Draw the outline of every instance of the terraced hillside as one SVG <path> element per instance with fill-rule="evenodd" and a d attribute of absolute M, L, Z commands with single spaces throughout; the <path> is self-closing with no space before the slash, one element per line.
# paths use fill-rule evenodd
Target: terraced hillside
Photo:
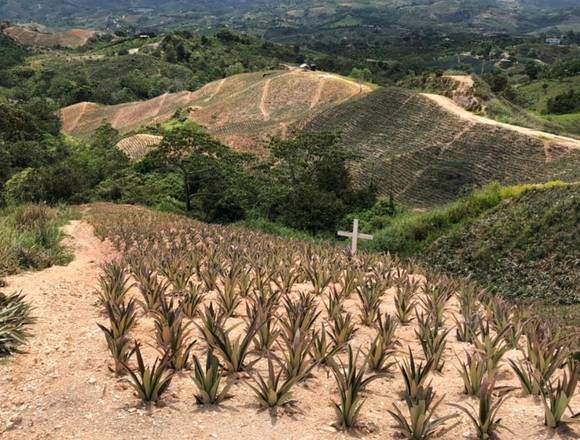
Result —
<path fill-rule="evenodd" d="M 132 160 L 139 160 L 145 157 L 148 153 L 162 142 L 163 137 L 149 134 L 137 134 L 121 140 L 116 146 L 128 156 Z"/>
<path fill-rule="evenodd" d="M 126 133 L 171 119 L 179 109 L 187 109 L 188 117 L 206 128 L 213 135 L 234 148 L 251 150 L 271 136 L 285 137 L 290 127 L 299 127 L 315 114 L 347 101 L 356 96 L 370 93 L 370 88 L 342 77 L 321 72 L 307 72 L 296 70 L 241 74 L 213 82 L 194 92 L 187 91 L 159 96 L 151 100 L 114 106 L 102 106 L 92 103 L 80 103 L 62 109 L 60 113 L 65 133 L 81 137 L 90 135 L 105 121 L 120 131 Z"/>
<path fill-rule="evenodd" d="M 413 206 L 426 207 L 450 201 L 469 189 L 494 181 L 506 184 L 546 181 L 550 179 L 575 180 L 580 178 L 580 150 L 553 138 L 542 138 L 521 133 L 504 127 L 484 124 L 473 120 L 467 120 L 445 109 L 427 97 L 397 88 L 391 88 L 378 91 L 320 114 L 305 129 L 316 131 L 337 131 L 342 133 L 341 143 L 361 153 L 362 158 L 352 165 L 357 178 L 366 182 L 372 180 L 385 195 L 392 191 L 398 200 Z"/>
<path fill-rule="evenodd" d="M 11 26 L 4 29 L 3 32 L 8 36 L 19 43 L 24 45 L 45 47 L 58 46 L 73 48 L 82 47 L 88 40 L 95 35 L 95 31 L 84 29 L 71 29 L 66 31 L 53 33 L 43 32 L 25 27 Z"/>

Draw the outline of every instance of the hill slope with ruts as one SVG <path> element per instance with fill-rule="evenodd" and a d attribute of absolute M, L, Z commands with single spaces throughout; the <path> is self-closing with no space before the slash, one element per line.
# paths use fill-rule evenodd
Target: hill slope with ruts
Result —
<path fill-rule="evenodd" d="M 377 91 L 362 98 L 336 107 L 317 116 L 305 129 L 315 131 L 339 131 L 342 135 L 341 142 L 362 156 L 352 167 L 358 179 L 367 182 L 372 181 L 385 196 L 392 191 L 396 199 L 412 206 L 427 207 L 450 201 L 471 189 L 495 181 L 505 184 L 546 181 L 551 179 L 576 180 L 580 177 L 580 141 L 570 139 L 496 123 L 488 123 L 442 106 L 432 98 L 397 88 L 390 88 Z"/>
<path fill-rule="evenodd" d="M 85 29 L 70 29 L 66 31 L 53 33 L 39 31 L 31 28 L 15 26 L 10 26 L 3 29 L 4 34 L 21 44 L 29 46 L 35 46 L 46 47 L 59 46 L 71 48 L 76 48 L 85 45 L 97 32 Z"/>
<path fill-rule="evenodd" d="M 184 112 L 188 118 L 205 127 L 208 132 L 230 146 L 238 149 L 251 150 L 272 136 L 285 137 L 290 129 L 302 126 L 317 113 L 369 92 L 370 88 L 340 76 L 321 72 L 308 72 L 297 70 L 240 74 L 213 82 L 194 92 L 186 91 L 163 95 L 150 100 L 113 106 L 102 106 L 92 103 L 79 103 L 61 110 L 60 114 L 65 134 L 82 137 L 90 135 L 104 122 L 108 122 L 123 134 L 170 120 L 178 110 Z"/>

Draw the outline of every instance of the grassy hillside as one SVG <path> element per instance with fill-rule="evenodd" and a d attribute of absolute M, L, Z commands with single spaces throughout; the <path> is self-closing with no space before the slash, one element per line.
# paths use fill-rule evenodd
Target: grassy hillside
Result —
<path fill-rule="evenodd" d="M 302 124 L 316 113 L 341 103 L 361 94 L 370 93 L 370 88 L 345 78 L 320 72 L 306 72 L 296 70 L 263 72 L 235 75 L 209 84 L 195 92 L 182 92 L 165 95 L 143 102 L 122 104 L 117 106 L 101 106 L 91 103 L 81 103 L 62 109 L 63 132 L 80 137 L 91 135 L 104 121 L 110 122 L 115 129 L 125 133 L 169 120 L 179 111 L 186 117 L 207 128 L 208 132 L 230 146 L 240 149 L 251 150 L 271 136 L 285 137 L 290 128 Z"/>
<path fill-rule="evenodd" d="M 28 54 L 27 48 L 17 43 L 8 37 L 0 33 L 0 57 L 2 60 L 2 64 L 0 68 L 2 71 L 20 63 L 21 63 Z M 0 85 L 2 85 L 4 81 L 0 81 Z"/>
<path fill-rule="evenodd" d="M 553 124 L 561 126 L 570 133 L 580 135 L 580 113 L 571 113 L 559 115 L 555 114 L 550 114 L 548 110 L 548 101 L 571 90 L 580 92 L 580 75 L 556 79 L 544 79 L 533 81 L 528 84 L 525 84 L 514 87 L 515 97 L 515 102 L 538 115 L 538 117 Z"/>
<path fill-rule="evenodd" d="M 8 93 L 18 98 L 47 97 L 61 107 L 84 101 L 92 101 L 110 105 L 156 97 L 166 92 L 175 92 L 188 89 L 195 75 L 185 67 L 173 64 L 148 54 L 138 54 L 109 57 L 104 58 L 98 55 L 81 55 L 57 52 L 30 58 L 22 65 L 12 69 L 7 80 L 12 89 Z"/>
<path fill-rule="evenodd" d="M 398 202 L 415 207 L 430 207 L 453 200 L 475 188 L 494 181 L 506 184 L 541 182 L 552 179 L 574 180 L 580 178 L 580 150 L 564 148 L 542 139 L 530 137 L 507 129 L 467 122 L 447 112 L 425 97 L 402 89 L 387 88 L 334 108 L 318 116 L 306 128 L 315 131 L 340 131 L 342 144 L 361 154 L 362 158 L 352 165 L 359 182 L 372 181 L 385 196 L 392 192 Z"/>
<path fill-rule="evenodd" d="M 580 184 L 526 192 L 518 197 L 507 200 L 469 224 L 457 229 L 435 241 L 426 251 L 424 258 L 431 264 L 449 272 L 472 276 L 485 285 L 507 297 L 528 302 L 537 301 L 553 304 L 580 304 L 580 266 Z"/>
<path fill-rule="evenodd" d="M 19 100 L 45 96 L 61 107 L 85 101 L 114 105 L 132 101 L 151 99 L 166 93 L 197 89 L 213 81 L 244 72 L 254 72 L 278 69 L 282 63 L 299 64 L 307 60 L 318 65 L 323 69 L 329 56 L 297 47 L 274 44 L 258 38 L 223 30 L 210 37 L 189 31 L 180 31 L 153 38 L 122 37 L 102 35 L 84 47 L 76 50 L 31 49 L 35 56 L 30 56 L 20 65 L 8 70 L 2 78 L 2 83 L 11 89 L 5 93 Z M 353 65 L 351 60 L 334 57 L 330 66 L 333 71 L 349 73 Z M 10 54 L 15 50 L 13 41 L 0 34 L 0 51 Z M 10 64 L 14 65 L 23 60 L 21 56 Z"/>

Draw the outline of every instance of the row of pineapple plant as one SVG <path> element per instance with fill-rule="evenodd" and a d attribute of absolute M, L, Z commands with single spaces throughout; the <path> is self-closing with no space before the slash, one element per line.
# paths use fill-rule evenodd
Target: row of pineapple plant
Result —
<path fill-rule="evenodd" d="M 153 221 L 140 225 L 117 221 L 99 225 L 123 256 L 123 260 L 106 265 L 100 285 L 100 300 L 111 326 L 102 326 L 113 360 L 115 374 L 127 374 L 143 402 L 156 402 L 168 388 L 175 372 L 189 370 L 198 391 L 194 399 L 201 404 L 218 404 L 230 396 L 229 391 L 233 380 L 245 380 L 261 406 L 273 409 L 293 404 L 293 390 L 320 368 L 327 368 L 336 380 L 338 395 L 335 405 L 339 426 L 350 428 L 357 426 L 367 386 L 398 369 L 405 381 L 404 408 L 395 405 L 390 412 L 399 431 L 408 438 L 428 438 L 450 417 L 434 417 L 443 402 L 427 379 L 430 374 L 450 373 L 447 344 L 451 335 L 468 345 L 458 373 L 462 378 L 465 393 L 479 399 L 479 410 L 463 406 L 458 409 L 468 414 L 481 438 L 492 438 L 503 426 L 497 414 L 510 390 L 496 386 L 499 369 L 508 364 L 520 382 L 522 393 L 537 395 L 544 401 L 546 426 L 559 426 L 576 390 L 579 370 L 566 341 L 546 326 L 523 318 L 523 314 L 499 299 L 486 296 L 470 284 L 463 284 L 432 273 L 422 274 L 413 263 L 404 263 L 393 257 L 361 253 L 355 259 L 338 248 L 277 239 L 233 229 L 198 224 L 175 217 L 165 230 Z M 154 319 L 155 326 L 154 340 L 160 356 L 151 366 L 145 365 L 139 344 L 131 339 L 131 331 L 138 319 Z M 401 363 L 396 355 L 402 348 L 396 329 L 413 324 L 423 362 L 416 363 L 412 350 Z M 373 328 L 374 336 L 367 346 L 353 347 L 354 336 L 364 327 Z M 503 359 L 510 349 L 522 350 L 522 360 Z M 386 302 L 391 301 L 393 313 L 383 313 Z M 267 363 L 266 373 L 259 373 L 258 362 Z M 345 303 L 357 303 L 356 313 Z M 194 349 L 205 355 L 205 359 L 193 353 Z M 193 333 L 202 337 L 195 342 Z"/>

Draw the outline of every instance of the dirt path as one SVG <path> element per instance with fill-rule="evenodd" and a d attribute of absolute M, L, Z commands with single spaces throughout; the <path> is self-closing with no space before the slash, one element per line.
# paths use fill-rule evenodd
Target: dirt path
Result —
<path fill-rule="evenodd" d="M 267 79 L 264 84 L 261 96 L 260 103 L 259 107 L 264 121 L 269 121 L 270 117 L 270 115 L 266 105 L 267 105 L 267 101 L 269 93 L 270 86 L 272 79 Z"/>
<path fill-rule="evenodd" d="M 73 429 L 80 428 L 79 433 L 93 428 L 90 418 L 90 406 L 96 403 L 102 390 L 91 384 L 92 373 L 104 362 L 102 344 L 98 341 L 101 337 L 95 324 L 96 316 L 94 291 L 99 265 L 112 255 L 112 249 L 93 235 L 92 227 L 82 222 L 74 221 L 63 229 L 69 237 L 66 241 L 75 251 L 75 260 L 65 267 L 54 267 L 38 273 L 26 273 L 8 278 L 8 291 L 22 291 L 33 306 L 37 321 L 33 328 L 33 336 L 26 355 L 19 355 L 0 365 L 0 437 L 4 439 L 71 438 L 75 436 Z M 1 432 L 12 425 L 12 429 Z M 76 423 L 70 423 L 73 417 Z"/>
<path fill-rule="evenodd" d="M 158 117 L 161 112 L 169 94 L 170 93 L 166 93 L 162 95 L 159 105 L 154 117 Z"/>
<path fill-rule="evenodd" d="M 314 95 L 310 104 L 310 109 L 314 109 L 318 104 L 322 95 L 323 88 L 325 83 L 325 77 L 321 76 Z"/>
<path fill-rule="evenodd" d="M 208 98 L 204 99 L 204 102 L 208 102 L 212 100 L 213 98 L 219 94 L 224 85 L 226 81 L 226 78 L 220 80 L 217 85 L 215 89 Z"/>
<path fill-rule="evenodd" d="M 564 147 L 580 149 L 580 140 L 536 130 L 500 122 L 480 116 L 474 114 L 462 108 L 449 98 L 440 95 L 424 93 L 422 95 L 428 98 L 439 105 L 447 111 L 463 119 L 476 123 L 495 126 L 518 132 L 525 135 L 537 138 L 544 141 L 550 141 Z"/>
<path fill-rule="evenodd" d="M 78 113 L 74 121 L 71 125 L 69 131 L 74 131 L 77 127 L 81 119 L 84 115 L 89 104 L 92 104 L 88 102 L 83 102 L 81 105 L 80 111 Z"/>
<path fill-rule="evenodd" d="M 448 78 L 456 82 L 461 86 L 459 87 L 467 90 L 468 89 L 472 89 L 474 86 L 474 81 L 472 77 L 467 75 L 444 75 L 444 78 Z"/>

